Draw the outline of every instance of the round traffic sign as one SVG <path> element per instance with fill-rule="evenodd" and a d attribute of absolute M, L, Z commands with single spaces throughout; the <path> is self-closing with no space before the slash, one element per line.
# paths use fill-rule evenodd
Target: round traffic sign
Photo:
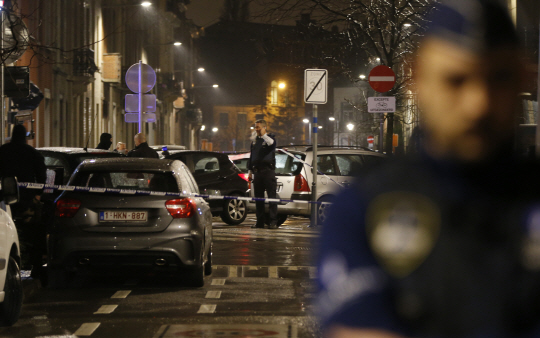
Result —
<path fill-rule="evenodd" d="M 370 144 L 374 142 L 374 136 L 371 136 L 371 135 L 367 137 L 367 142 Z"/>
<path fill-rule="evenodd" d="M 152 67 L 146 64 L 142 63 L 136 63 L 131 66 L 128 70 L 125 78 L 126 84 L 130 90 L 136 93 L 139 93 L 139 68 L 141 68 L 141 93 L 145 93 L 151 90 L 154 86 L 156 82 L 156 74 Z"/>
<path fill-rule="evenodd" d="M 378 65 L 380 66 L 375 67 L 371 70 L 369 74 L 368 81 L 371 87 L 376 91 L 382 93 L 387 92 L 392 89 L 395 84 L 395 73 L 390 67 L 382 65 Z"/>

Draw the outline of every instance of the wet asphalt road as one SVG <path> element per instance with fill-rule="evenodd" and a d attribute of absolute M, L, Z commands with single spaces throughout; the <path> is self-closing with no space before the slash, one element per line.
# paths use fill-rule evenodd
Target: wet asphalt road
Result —
<path fill-rule="evenodd" d="M 307 228 L 310 220 L 302 218 L 290 218 L 278 229 L 250 229 L 256 219 L 251 214 L 241 226 L 227 226 L 218 218 L 214 218 L 213 274 L 205 278 L 205 286 L 201 288 L 184 287 L 180 279 L 169 274 L 150 272 L 126 272 L 88 273 L 78 276 L 66 290 L 40 289 L 29 299 L 25 300 L 20 320 L 12 327 L 0 329 L 0 337 L 128 337 L 154 338 L 161 337 L 215 337 L 223 338 L 254 337 L 307 338 L 320 336 L 316 322 L 312 315 L 315 270 L 313 260 L 317 235 L 317 231 Z"/>

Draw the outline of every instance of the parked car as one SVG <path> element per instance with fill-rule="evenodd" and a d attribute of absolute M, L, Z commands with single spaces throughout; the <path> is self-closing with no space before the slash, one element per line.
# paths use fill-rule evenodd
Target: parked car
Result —
<path fill-rule="evenodd" d="M 186 148 L 185 146 L 179 145 L 154 145 L 149 147 L 157 151 L 177 150 L 185 150 Z"/>
<path fill-rule="evenodd" d="M 119 157 L 125 156 L 120 153 L 101 149 L 66 147 L 43 147 L 36 149 L 45 157 L 45 164 L 48 170 L 48 183 L 60 185 L 67 184 L 73 172 L 81 162 L 87 159 Z"/>
<path fill-rule="evenodd" d="M 74 273 L 83 268 L 115 266 L 148 267 L 188 274 L 187 282 L 194 286 L 204 286 L 203 277 L 212 273 L 212 218 L 209 205 L 204 199 L 197 197 L 177 197 L 158 194 L 150 195 L 64 191 L 57 199 L 54 219 L 48 240 L 48 260 L 49 282 L 53 287 L 64 287 Z M 142 158 L 108 158 L 82 161 L 67 185 L 94 188 L 106 188 L 154 191 L 168 193 L 198 194 L 199 190 L 193 177 L 185 165 L 179 161 Z"/>
<path fill-rule="evenodd" d="M 345 187 L 351 184 L 354 179 L 355 172 L 364 166 L 376 163 L 384 160 L 386 156 L 376 152 L 359 148 L 331 147 L 319 146 L 317 156 L 318 171 L 317 182 L 317 202 L 330 202 L 335 194 Z M 304 163 L 312 164 L 313 152 L 310 146 L 290 146 L 281 148 L 294 156 L 276 150 L 277 198 L 283 199 L 311 201 L 312 197 L 311 191 L 313 176 L 311 167 Z M 309 217 L 311 213 L 311 203 L 283 202 L 278 204 L 278 224 L 282 224 L 286 220 L 288 215 L 296 215 Z M 317 223 L 322 223 L 327 216 L 329 204 L 319 204 L 317 211 Z M 248 211 L 255 211 L 255 202 L 248 202 Z M 251 195 L 253 196 L 253 189 Z"/>
<path fill-rule="evenodd" d="M 244 173 L 248 173 L 248 164 L 250 156 L 250 152 L 246 152 L 248 153 L 229 154 L 228 156 L 231 161 Z"/>
<path fill-rule="evenodd" d="M 1 192 L 2 200 L 0 203 L 0 324 L 3 326 L 13 325 L 19 318 L 23 300 L 23 289 L 21 280 L 20 269 L 21 260 L 19 243 L 17 231 L 13 221 L 9 205 L 18 201 L 19 196 L 18 191 L 17 180 L 12 177 L 7 177 L 2 179 L 2 185 Z"/>
<path fill-rule="evenodd" d="M 231 161 L 226 154 L 211 151 L 173 150 L 166 155 L 161 154 L 166 158 L 179 160 L 186 164 L 190 171 L 193 175 L 201 191 L 218 190 L 222 195 L 229 196 L 244 196 L 248 193 L 249 187 L 247 174 L 239 170 Z M 215 199 L 209 201 L 213 216 L 220 216 L 225 223 L 231 225 L 237 225 L 242 223 L 245 219 L 247 215 L 246 201 L 230 199 L 222 200 Z"/>

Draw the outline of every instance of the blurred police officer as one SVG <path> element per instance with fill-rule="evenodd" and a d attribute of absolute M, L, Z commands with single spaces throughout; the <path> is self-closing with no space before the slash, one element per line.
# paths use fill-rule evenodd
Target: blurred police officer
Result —
<path fill-rule="evenodd" d="M 269 198 L 276 198 L 276 187 L 277 183 L 275 173 L 275 153 L 276 145 L 275 136 L 267 133 L 267 125 L 266 121 L 261 119 L 256 121 L 255 126 L 255 133 L 251 138 L 251 152 L 248 164 L 249 174 L 249 180 L 254 174 L 253 184 L 255 197 L 265 197 L 265 190 Z M 265 205 L 264 201 L 256 201 L 256 214 L 257 220 L 253 228 L 263 228 L 265 224 Z M 273 229 L 277 229 L 277 204 L 273 203 L 269 203 L 269 228 Z"/>
<path fill-rule="evenodd" d="M 424 124 L 419 153 L 387 162 L 361 176 L 356 187 L 345 192 L 334 201 L 327 224 L 323 225 L 318 263 L 319 289 L 317 308 L 326 337 L 540 337 L 540 168 L 537 163 L 527 162 L 512 153 L 521 74 L 520 55 L 516 34 L 504 8 L 492 0 L 450 0 L 438 5 L 429 19 L 431 23 L 417 53 L 413 73 Z"/>

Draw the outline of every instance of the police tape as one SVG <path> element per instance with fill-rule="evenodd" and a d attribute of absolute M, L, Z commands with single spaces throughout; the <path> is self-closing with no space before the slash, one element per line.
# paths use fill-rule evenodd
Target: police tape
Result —
<path fill-rule="evenodd" d="M 47 193 L 54 191 L 87 192 L 94 193 L 102 193 L 126 195 L 159 196 L 167 196 L 187 198 L 194 197 L 198 197 L 210 200 L 241 200 L 249 202 L 253 202 L 262 201 L 266 203 L 289 203 L 312 204 L 331 204 L 331 202 L 316 202 L 305 200 L 297 200 L 274 198 L 245 197 L 243 196 L 231 196 L 215 195 L 211 194 L 207 195 L 203 194 L 185 193 L 166 192 L 142 190 L 120 189 L 110 188 L 84 187 L 79 186 L 57 185 L 44 184 L 25 182 L 19 182 L 18 187 L 26 189 L 47 190 Z"/>

